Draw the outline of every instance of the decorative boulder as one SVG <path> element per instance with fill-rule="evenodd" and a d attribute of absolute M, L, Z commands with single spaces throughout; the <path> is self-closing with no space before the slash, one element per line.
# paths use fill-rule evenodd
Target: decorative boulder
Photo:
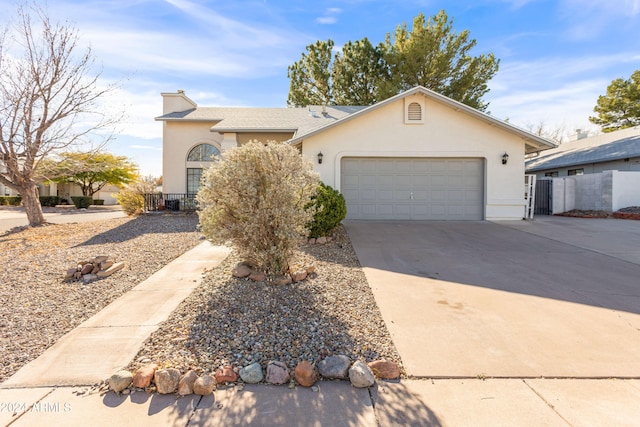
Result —
<path fill-rule="evenodd" d="M 351 362 L 347 356 L 343 355 L 336 355 L 334 356 L 330 356 L 326 358 L 318 363 L 318 369 L 322 377 L 329 379 L 348 379 L 348 373 Z"/>
<path fill-rule="evenodd" d="M 215 378 L 208 374 L 200 377 L 196 379 L 193 386 L 193 390 L 195 394 L 205 396 L 212 394 L 216 384 Z"/>
<path fill-rule="evenodd" d="M 304 269 L 300 269 L 295 271 L 295 272 L 291 274 L 291 278 L 294 283 L 301 282 L 305 280 L 307 276 L 307 271 Z"/>
<path fill-rule="evenodd" d="M 294 372 L 296 381 L 303 387 L 312 387 L 317 380 L 318 376 L 317 372 L 315 368 L 309 361 L 303 360 L 296 367 Z"/>
<path fill-rule="evenodd" d="M 261 382 L 264 379 L 261 364 L 256 362 L 240 369 L 239 374 L 242 381 L 249 384 L 253 384 Z"/>
<path fill-rule="evenodd" d="M 288 382 L 290 378 L 290 374 L 288 369 L 285 363 L 277 361 L 270 361 L 267 366 L 266 382 L 271 384 L 280 385 L 284 384 Z"/>
<path fill-rule="evenodd" d="M 237 278 L 244 278 L 249 276 L 252 272 L 251 268 L 243 263 L 239 263 L 232 271 L 232 275 Z"/>
<path fill-rule="evenodd" d="M 400 370 L 397 364 L 389 361 L 383 360 L 376 360 L 368 364 L 369 368 L 372 370 L 376 377 L 383 379 L 396 379 L 400 377 Z"/>
<path fill-rule="evenodd" d="M 353 364 L 349 370 L 349 378 L 353 386 L 359 388 L 363 388 L 372 386 L 375 382 L 375 378 L 373 373 L 367 364 L 362 361 L 358 360 Z"/>
<path fill-rule="evenodd" d="M 144 366 L 143 366 L 136 371 L 133 377 L 133 386 L 139 388 L 144 388 L 149 387 L 156 371 L 159 365 L 155 364 L 149 364 Z"/>
<path fill-rule="evenodd" d="M 198 379 L 198 375 L 192 370 L 190 370 L 183 375 L 179 381 L 178 388 L 178 394 L 182 396 L 189 395 L 194 393 L 194 382 Z"/>
<path fill-rule="evenodd" d="M 219 368 L 215 373 L 215 379 L 218 384 L 229 383 L 235 383 L 238 379 L 238 374 L 233 370 L 232 366 L 224 366 L 223 368 Z"/>
<path fill-rule="evenodd" d="M 169 369 L 156 370 L 154 377 L 154 381 L 156 385 L 158 393 L 163 394 L 168 394 L 173 393 L 177 390 L 179 382 L 181 376 L 180 371 L 174 368 L 167 368 Z"/>
<path fill-rule="evenodd" d="M 126 389 L 132 383 L 133 379 L 133 375 L 128 370 L 122 370 L 117 372 L 110 377 L 108 381 L 110 388 L 115 392 L 119 393 Z"/>

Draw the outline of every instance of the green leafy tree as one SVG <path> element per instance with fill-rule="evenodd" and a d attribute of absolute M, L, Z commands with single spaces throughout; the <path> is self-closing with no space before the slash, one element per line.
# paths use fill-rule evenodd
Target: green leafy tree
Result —
<path fill-rule="evenodd" d="M 222 160 L 214 164 L 204 173 L 197 199 L 202 208 L 199 214 L 202 231 L 208 239 L 220 242 L 231 240 L 243 258 L 268 274 L 279 275 L 287 273 L 293 250 L 307 233 L 307 225 L 313 217 L 313 209 L 305 209 L 317 191 L 319 179 L 310 162 L 306 161 L 290 144 L 249 142 L 226 153 Z"/>
<path fill-rule="evenodd" d="M 49 161 L 45 166 L 50 165 L 51 169 L 45 172 L 51 181 L 61 183 L 74 183 L 81 187 L 83 195 L 91 197 L 109 184 L 121 187 L 137 180 L 139 176 L 137 166 L 124 156 L 118 156 L 105 152 L 67 152 L 59 155 L 60 161 L 54 162 Z"/>
<path fill-rule="evenodd" d="M 85 142 L 85 137 L 104 134 L 96 131 L 109 128 L 120 119 L 107 117 L 99 106 L 99 100 L 115 88 L 111 86 L 102 89 L 98 83 L 99 74 L 93 73 L 94 63 L 91 49 L 82 50 L 78 44 L 77 30 L 71 26 L 52 22 L 47 15 L 46 11 L 35 4 L 26 2 L 18 7 L 15 21 L 0 29 L 0 164 L 0 182 L 20 193 L 30 226 L 42 225 L 45 221 L 39 200 L 38 185 L 43 179 L 38 174 L 40 162 L 51 153 Z"/>
<path fill-rule="evenodd" d="M 498 71 L 499 62 L 492 53 L 485 55 L 472 56 L 471 51 L 477 44 L 476 39 L 471 39 L 468 29 L 458 33 L 453 29 L 453 19 L 449 20 L 445 11 L 441 10 L 438 14 L 427 19 L 422 13 L 414 18 L 412 30 L 408 32 L 406 24 L 398 26 L 393 37 L 388 33 L 383 46 L 384 56 L 389 69 L 389 78 L 381 89 L 381 96 L 385 98 L 419 85 L 427 88 L 477 109 L 484 110 L 489 106 L 481 100 L 489 90 L 487 83 Z"/>
<path fill-rule="evenodd" d="M 290 78 L 290 89 L 287 103 L 291 106 L 326 105 L 332 104 L 331 88 L 330 81 L 331 74 L 330 67 L 332 61 L 334 42 L 330 39 L 325 42 L 319 41 L 306 47 L 306 53 L 303 53 L 301 60 L 288 67 L 288 78 Z"/>
<path fill-rule="evenodd" d="M 288 104 L 292 106 L 306 106 L 314 104 L 370 105 L 416 86 L 421 85 L 479 110 L 486 110 L 488 104 L 481 99 L 489 90 L 487 82 L 497 73 L 499 62 L 492 53 L 473 56 L 471 52 L 477 43 L 475 39 L 471 39 L 468 29 L 458 33 L 453 29 L 453 23 L 443 10 L 427 20 L 422 13 L 414 18 L 412 30 L 408 30 L 406 24 L 398 26 L 394 34 L 387 34 L 386 41 L 374 47 L 367 38 L 354 42 L 346 42 L 341 51 L 332 56 L 333 41 L 315 43 L 307 47 L 300 60 L 289 67 L 290 88 Z"/>
<path fill-rule="evenodd" d="M 374 46 L 366 37 L 361 40 L 354 42 L 349 41 L 343 47 L 341 52 L 336 53 L 332 69 L 333 99 L 336 105 L 372 105 L 378 101 L 378 88 L 385 75 L 385 67 L 381 50 Z"/>
<path fill-rule="evenodd" d="M 640 125 L 640 70 L 635 70 L 629 79 L 624 79 L 620 78 L 613 80 L 607 88 L 607 94 L 599 96 L 594 111 L 598 115 L 589 117 L 590 121 L 595 124 L 600 125 L 605 133 Z"/>

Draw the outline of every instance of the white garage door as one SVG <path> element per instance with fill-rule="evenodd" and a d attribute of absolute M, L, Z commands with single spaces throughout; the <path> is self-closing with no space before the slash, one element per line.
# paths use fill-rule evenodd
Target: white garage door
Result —
<path fill-rule="evenodd" d="M 341 190 L 347 202 L 347 219 L 398 219 L 421 220 L 483 220 L 484 191 L 484 175 L 483 160 L 474 158 L 342 158 L 341 163 Z"/>

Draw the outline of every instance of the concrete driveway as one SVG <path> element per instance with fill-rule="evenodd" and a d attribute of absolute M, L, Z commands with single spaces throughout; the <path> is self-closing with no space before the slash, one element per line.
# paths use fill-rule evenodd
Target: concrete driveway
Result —
<path fill-rule="evenodd" d="M 636 378 L 640 377 L 640 251 L 640 222 L 620 220 L 600 220 L 551 217 L 531 222 L 369 222 L 347 221 L 346 227 L 370 285 L 408 373 L 415 376 L 432 378 L 481 377 Z"/>

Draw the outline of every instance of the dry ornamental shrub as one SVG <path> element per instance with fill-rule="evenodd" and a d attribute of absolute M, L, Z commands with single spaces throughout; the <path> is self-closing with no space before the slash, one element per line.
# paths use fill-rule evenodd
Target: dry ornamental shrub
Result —
<path fill-rule="evenodd" d="M 144 210 L 144 194 L 150 193 L 154 193 L 156 185 L 154 181 L 151 177 L 144 177 L 126 186 L 117 193 L 113 194 L 125 213 L 130 216 L 141 214 Z"/>
<path fill-rule="evenodd" d="M 208 239 L 217 242 L 231 240 L 243 258 L 253 263 L 268 274 L 281 275 L 288 271 L 290 257 L 301 238 L 307 234 L 306 226 L 313 218 L 313 210 L 305 209 L 318 188 L 319 180 L 318 174 L 313 171 L 311 163 L 304 159 L 293 146 L 282 143 L 263 143 L 252 142 L 224 153 L 223 159 L 203 173 L 203 181 L 197 198 L 201 208 L 199 214 L 202 231 Z"/>

